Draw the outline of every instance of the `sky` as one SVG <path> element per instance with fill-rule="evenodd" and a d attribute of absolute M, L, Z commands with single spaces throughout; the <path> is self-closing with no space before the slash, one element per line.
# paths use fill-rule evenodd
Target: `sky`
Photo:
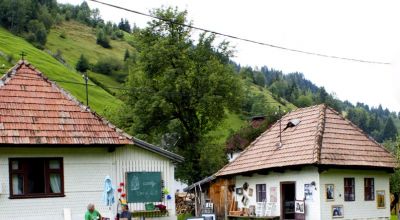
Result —
<path fill-rule="evenodd" d="M 233 60 L 244 66 L 258 67 L 267 66 L 287 73 L 294 72 L 302 72 L 306 78 L 312 81 L 318 86 L 324 86 L 329 93 L 333 93 L 338 98 L 342 100 L 348 100 L 353 103 L 362 102 L 372 106 L 377 106 L 381 104 L 393 111 L 400 112 L 400 28 L 398 22 L 400 18 L 400 1 L 393 0 L 381 1 L 356 0 L 348 1 L 343 0 L 327 1 L 296 1 L 278 0 L 274 1 L 256 0 L 241 1 L 223 0 L 137 0 L 133 1 L 115 0 L 100 0 L 108 3 L 147 13 L 151 9 L 171 6 L 179 9 L 188 11 L 188 18 L 192 21 L 194 26 L 253 40 L 295 49 L 343 57 L 392 63 L 388 65 L 370 64 L 325 58 L 290 52 L 217 36 L 218 41 L 227 40 L 235 47 L 236 54 Z M 125 18 L 140 27 L 145 27 L 150 18 L 105 6 L 88 1 L 90 8 L 99 8 L 103 19 L 107 21 L 119 22 L 121 18 Z M 57 0 L 61 3 L 81 4 L 82 0 Z M 195 31 L 192 36 L 197 36 L 201 32 Z"/>

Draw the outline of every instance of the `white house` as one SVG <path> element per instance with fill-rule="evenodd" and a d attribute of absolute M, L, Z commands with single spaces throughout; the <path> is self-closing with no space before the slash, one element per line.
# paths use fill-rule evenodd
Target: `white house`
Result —
<path fill-rule="evenodd" d="M 126 172 L 136 172 L 161 173 L 162 188 L 174 194 L 174 172 L 175 164 L 184 161 L 182 157 L 127 135 L 80 103 L 69 94 L 47 78 L 30 64 L 25 61 L 21 61 L 0 79 L 0 219 L 33 219 L 42 220 L 83 219 L 84 214 L 88 203 L 94 203 L 98 209 L 103 215 L 111 211 L 115 214 L 117 208 L 116 203 L 110 208 L 106 206 L 102 199 L 105 177 L 110 176 L 115 186 L 124 181 L 127 186 Z M 174 196 L 170 199 L 165 196 L 154 204 L 164 204 L 167 208 L 170 219 L 176 219 Z M 134 202 L 129 203 L 131 211 L 145 210 L 144 202 Z M 158 188 L 154 191 L 162 191 Z"/>
<path fill-rule="evenodd" d="M 390 219 L 390 202 L 389 179 L 390 174 L 397 165 L 395 159 L 389 152 L 334 110 L 324 105 L 319 105 L 311 107 L 298 109 L 285 115 L 282 119 L 261 135 L 234 160 L 223 168 L 216 174 L 216 178 L 229 180 L 224 187 L 229 189 L 232 196 L 225 199 L 225 206 L 230 208 L 224 212 L 234 219 L 241 215 L 274 216 L 281 219 L 305 219 L 309 220 L 350 219 Z M 237 207 L 232 207 L 231 198 L 237 202 Z M 210 198 L 216 197 L 210 194 Z"/>

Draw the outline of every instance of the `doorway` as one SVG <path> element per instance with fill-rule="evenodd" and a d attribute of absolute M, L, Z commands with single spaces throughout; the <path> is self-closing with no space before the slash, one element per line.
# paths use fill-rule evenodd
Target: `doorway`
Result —
<path fill-rule="evenodd" d="M 280 183 L 281 195 L 281 219 L 284 220 L 294 220 L 295 218 L 295 214 L 296 186 L 295 188 L 296 184 L 295 182 L 282 182 Z"/>

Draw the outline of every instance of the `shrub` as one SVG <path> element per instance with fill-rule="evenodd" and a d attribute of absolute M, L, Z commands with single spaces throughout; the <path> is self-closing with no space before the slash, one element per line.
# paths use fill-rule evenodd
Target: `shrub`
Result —
<path fill-rule="evenodd" d="M 31 42 L 32 43 L 36 43 L 40 46 L 44 46 L 46 44 L 47 38 L 47 32 L 45 27 L 44 24 L 35 19 L 36 20 L 31 20 L 28 24 L 27 30 L 28 28 L 28 33 L 26 36 L 27 40 Z"/>
<path fill-rule="evenodd" d="M 123 65 L 122 62 L 117 59 L 113 57 L 109 57 L 105 58 L 102 58 L 94 65 L 93 70 L 95 72 L 101 73 L 107 75 L 111 75 L 118 71 L 122 69 Z"/>
<path fill-rule="evenodd" d="M 59 36 L 60 37 L 64 39 L 66 39 L 66 32 L 64 31 L 62 31 Z"/>
<path fill-rule="evenodd" d="M 109 39 L 108 37 L 103 29 L 99 29 L 97 35 L 96 43 L 100 45 L 105 48 L 111 48 L 110 41 L 109 43 Z"/>
<path fill-rule="evenodd" d="M 80 72 L 86 72 L 89 68 L 89 63 L 87 59 L 85 58 L 83 54 L 82 53 L 76 65 L 76 70 Z"/>

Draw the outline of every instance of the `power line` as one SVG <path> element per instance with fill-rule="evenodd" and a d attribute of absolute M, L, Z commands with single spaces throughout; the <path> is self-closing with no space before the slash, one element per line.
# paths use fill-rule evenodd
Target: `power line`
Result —
<path fill-rule="evenodd" d="M 217 35 L 251 43 L 274 48 L 302 54 L 317 56 L 326 58 L 337 59 L 356 62 L 385 65 L 391 65 L 391 63 L 387 62 L 375 61 L 359 59 L 344 57 L 313 52 L 296 49 L 281 46 L 263 42 L 258 41 L 245 38 L 219 32 L 203 28 L 198 27 L 188 24 L 180 23 L 153 15 L 138 11 L 126 8 L 108 3 L 96 0 L 88 0 L 94 2 L 111 7 L 126 11 L 144 16 L 171 23 L 172 24 L 178 25 L 210 33 Z"/>
<path fill-rule="evenodd" d="M 111 89 L 121 90 L 132 91 L 138 93 L 142 93 L 157 92 L 151 89 L 141 89 L 124 87 L 120 87 L 106 86 L 102 85 L 102 86 L 95 84 L 75 82 L 75 81 L 58 80 L 48 79 L 49 81 L 61 83 L 66 83 L 70 84 L 86 86 L 97 87 L 104 89 L 104 88 Z M 281 104 L 285 105 L 289 103 L 281 103 L 277 101 L 266 101 L 262 103 L 275 104 Z M 17 76 L 18 78 L 31 79 L 39 80 L 39 78 L 27 76 Z M 165 92 L 163 93 L 172 94 L 177 94 L 182 95 L 182 93 L 180 92 Z"/>

